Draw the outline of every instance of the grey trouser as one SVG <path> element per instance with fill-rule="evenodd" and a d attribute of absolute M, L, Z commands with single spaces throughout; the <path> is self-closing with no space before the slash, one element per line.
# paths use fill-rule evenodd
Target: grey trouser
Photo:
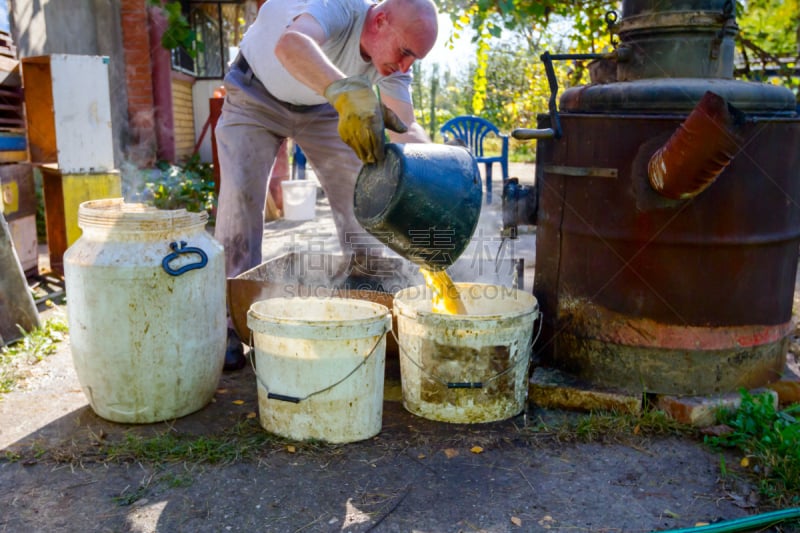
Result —
<path fill-rule="evenodd" d="M 372 247 L 369 253 L 375 253 L 376 240 L 369 238 L 355 219 L 353 205 L 354 186 L 362 164 L 357 156 L 340 138 L 337 132 L 338 114 L 329 104 L 313 106 L 294 106 L 278 100 L 268 93 L 244 61 L 236 60 L 223 81 L 227 92 L 221 115 L 215 131 L 221 175 L 215 235 L 225 249 L 226 275 L 230 278 L 262 263 L 262 242 L 264 226 L 264 209 L 270 171 L 281 143 L 286 138 L 293 139 L 305 153 L 329 201 L 342 252 L 349 255 L 362 246 Z"/>

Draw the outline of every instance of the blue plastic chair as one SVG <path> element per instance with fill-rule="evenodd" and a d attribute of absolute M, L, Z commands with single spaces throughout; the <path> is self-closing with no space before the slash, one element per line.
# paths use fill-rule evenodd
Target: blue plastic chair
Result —
<path fill-rule="evenodd" d="M 299 145 L 295 143 L 294 148 L 292 167 L 292 179 L 299 180 L 305 179 L 307 159 Z"/>
<path fill-rule="evenodd" d="M 439 130 L 446 142 L 460 141 L 471 151 L 477 162 L 485 164 L 485 175 L 486 199 L 487 203 L 491 203 L 492 195 L 492 167 L 494 163 L 499 163 L 501 167 L 503 184 L 508 180 L 508 136 L 501 133 L 497 127 L 487 120 L 476 116 L 457 116 L 446 122 Z M 502 142 L 500 155 L 492 156 L 485 155 L 484 148 L 484 139 L 491 134 L 497 136 Z"/>

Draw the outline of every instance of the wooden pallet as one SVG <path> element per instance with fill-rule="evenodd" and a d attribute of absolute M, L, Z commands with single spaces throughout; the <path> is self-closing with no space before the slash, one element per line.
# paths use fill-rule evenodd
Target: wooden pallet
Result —
<path fill-rule="evenodd" d="M 23 106 L 23 95 L 19 74 L 19 62 L 17 58 L 17 49 L 9 32 L 0 31 L 0 130 L 18 130 L 24 132 L 25 124 Z"/>
<path fill-rule="evenodd" d="M 0 31 L 0 71 L 11 72 L 18 68 L 17 50 L 10 33 L 4 31 Z"/>

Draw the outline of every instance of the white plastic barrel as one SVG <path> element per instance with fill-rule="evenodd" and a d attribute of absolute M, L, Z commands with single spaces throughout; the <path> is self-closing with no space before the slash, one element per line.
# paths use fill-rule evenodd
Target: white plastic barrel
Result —
<path fill-rule="evenodd" d="M 175 210 L 161 210 L 141 204 L 126 204 L 121 198 L 85 202 L 79 206 L 78 222 L 83 234 L 64 254 L 64 270 L 71 349 L 76 373 L 92 409 L 101 417 L 115 422 L 148 423 L 180 417 L 201 409 L 211 400 L 222 372 L 226 339 L 225 273 L 222 246 L 206 232 L 207 214 Z"/>
<path fill-rule="evenodd" d="M 464 315 L 433 313 L 431 291 L 425 286 L 408 287 L 395 294 L 393 308 L 397 321 L 403 405 L 410 413 L 432 420 L 456 423 L 479 423 L 503 420 L 519 414 L 524 408 L 527 397 L 529 365 L 534 323 L 538 315 L 538 302 L 532 294 L 516 289 L 497 285 L 470 283 L 456 283 L 467 311 Z"/>
<path fill-rule="evenodd" d="M 248 325 L 253 334 L 259 406 L 260 424 L 269 432 L 295 440 L 315 439 L 333 443 L 346 443 L 367 439 L 379 433 L 382 425 L 386 333 L 391 329 L 391 312 L 383 305 L 363 300 L 336 298 L 272 298 L 254 302 L 248 312 Z"/>

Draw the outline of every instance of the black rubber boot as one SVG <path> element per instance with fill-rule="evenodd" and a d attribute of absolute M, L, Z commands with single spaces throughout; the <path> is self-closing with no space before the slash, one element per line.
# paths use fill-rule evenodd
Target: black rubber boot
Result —
<path fill-rule="evenodd" d="M 223 370 L 226 371 L 233 371 L 242 369 L 246 364 L 246 359 L 242 342 L 234 330 L 229 328 L 227 331 L 227 339 L 225 355 L 225 360 Z"/>

